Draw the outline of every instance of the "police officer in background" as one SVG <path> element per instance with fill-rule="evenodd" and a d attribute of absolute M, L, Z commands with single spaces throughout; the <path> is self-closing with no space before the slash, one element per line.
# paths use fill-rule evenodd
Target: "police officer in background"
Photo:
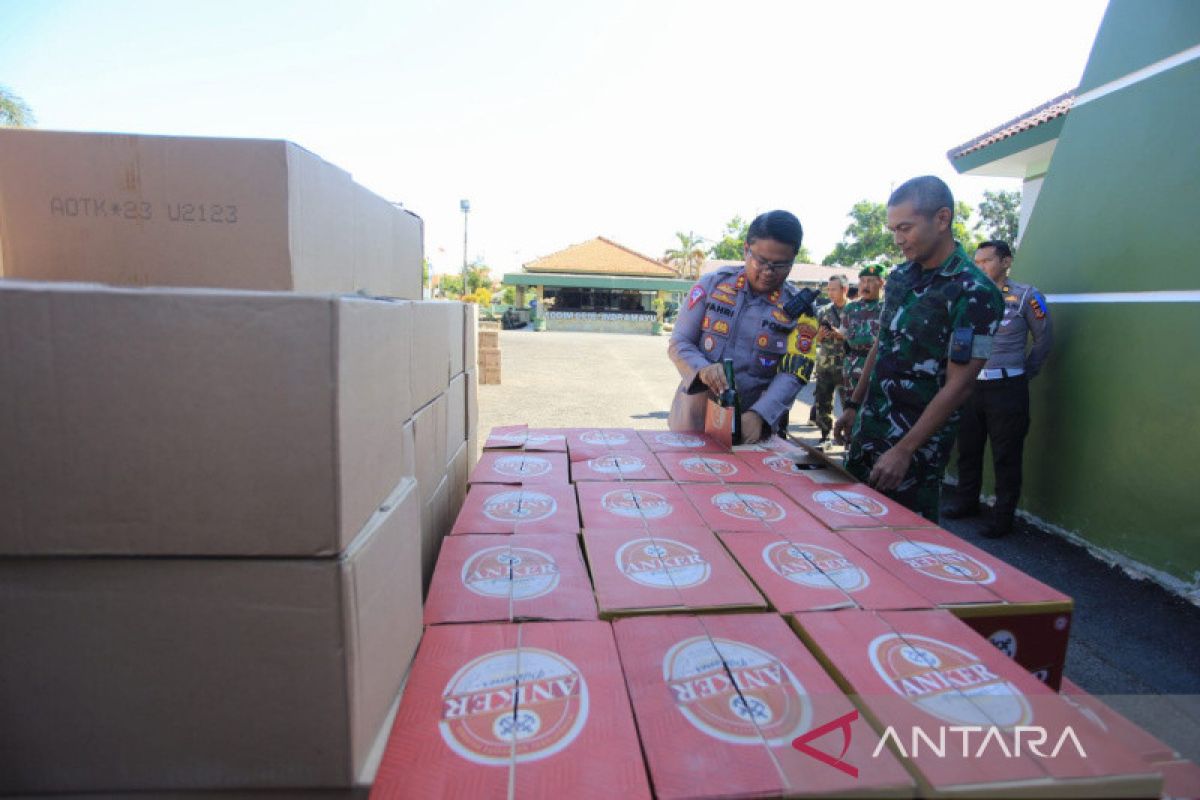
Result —
<path fill-rule="evenodd" d="M 990 523 L 984 530 L 985 537 L 998 538 L 1010 532 L 1021 489 L 1023 445 L 1029 426 L 1029 404 L 1028 383 L 1040 370 L 1052 347 L 1052 324 L 1044 297 L 1036 288 L 1010 280 L 1008 276 L 1013 258 L 1010 246 L 1004 241 L 989 241 L 981 244 L 974 253 L 974 261 L 1002 291 L 1005 305 L 1004 316 L 994 340 L 991 356 L 977 377 L 975 391 L 964 406 L 958 439 L 958 497 L 942 511 L 948 519 L 978 515 L 985 443 L 991 441 L 995 479 L 996 501 Z"/>
<path fill-rule="evenodd" d="M 702 431 L 709 391 L 718 396 L 727 388 L 722 359 L 732 358 L 741 414 L 742 442 L 749 443 L 767 438 L 786 421 L 786 414 L 805 381 L 793 370 L 780 370 L 781 361 L 789 354 L 788 341 L 795 332 L 797 320 L 786 313 L 783 306 L 799 291 L 786 282 L 802 242 L 803 231 L 798 218 L 784 210 L 765 212 L 753 220 L 748 229 L 744 251 L 745 265 L 724 268 L 703 276 L 690 291 L 678 317 L 670 340 L 669 355 L 682 377 L 671 408 L 669 426 L 672 431 Z"/>
<path fill-rule="evenodd" d="M 909 179 L 892 193 L 887 204 L 887 225 L 907 261 L 889 274 L 878 337 L 867 358 L 863 374 L 835 427 L 835 439 L 841 441 L 853 430 L 845 467 L 851 474 L 936 523 L 938 519 L 941 482 L 955 434 L 958 408 L 970 396 L 977 374 L 991 355 L 992 340 L 1003 312 L 1003 299 L 997 287 L 972 261 L 952 234 L 954 201 L 948 185 L 933 175 Z"/>

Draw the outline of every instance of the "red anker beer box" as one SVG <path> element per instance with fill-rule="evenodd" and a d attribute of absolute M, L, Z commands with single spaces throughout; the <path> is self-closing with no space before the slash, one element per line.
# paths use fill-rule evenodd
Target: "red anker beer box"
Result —
<path fill-rule="evenodd" d="M 825 529 L 822 524 L 787 498 L 779 488 L 762 484 L 732 484 L 726 485 L 694 484 L 682 486 L 682 490 L 710 529 L 720 532 L 746 531 L 803 532 Z"/>
<path fill-rule="evenodd" d="M 620 530 L 585 529 L 583 536 L 601 617 L 675 610 L 763 609 L 767 604 L 712 532 L 701 528 L 689 529 L 678 528 L 660 533 L 627 528 Z"/>
<path fill-rule="evenodd" d="M 802 533 L 786 534 L 767 531 L 718 534 L 719 538 L 764 595 L 772 607 L 782 613 L 849 608 L 884 609 L 916 609 L 929 607 L 928 601 L 844 540 L 816 523 L 818 528 Z"/>
<path fill-rule="evenodd" d="M 758 477 L 758 481 L 783 486 L 797 483 L 799 489 L 812 488 L 812 484 L 844 484 L 851 480 L 848 475 L 831 467 L 821 458 L 803 451 L 791 454 L 768 451 L 738 451 L 736 456 L 749 466 Z"/>
<path fill-rule="evenodd" d="M 1005 796 L 1158 797 L 1162 777 L 1122 743 L 1102 733 L 1067 702 L 1007 658 L 947 611 L 841 611 L 798 614 L 791 617 L 798 633 L 846 691 L 857 697 L 867 718 L 891 749 L 917 771 L 922 796 Z"/>
<path fill-rule="evenodd" d="M 936 527 L 933 523 L 891 499 L 862 484 L 805 485 L 794 481 L 784 481 L 779 484 L 788 496 L 832 529 L 903 528 Z"/>
<path fill-rule="evenodd" d="M 649 798 L 650 794 L 633 718 L 610 625 L 602 622 L 548 622 L 536 623 L 434 626 L 428 629 L 415 659 L 372 792 L 372 798 L 597 798 Z"/>
<path fill-rule="evenodd" d="M 669 477 L 654 455 L 644 451 L 616 451 L 605 448 L 573 448 L 570 454 L 571 464 L 571 477 L 573 482 L 590 481 L 668 481 Z"/>
<path fill-rule="evenodd" d="M 670 531 L 680 528 L 705 528 L 704 523 L 679 486 L 672 483 L 645 482 L 627 483 L 582 482 L 577 484 L 581 516 L 585 528 L 608 529 Z"/>
<path fill-rule="evenodd" d="M 770 614 L 635 617 L 612 623 L 655 794 L 659 798 L 820 797 L 843 794 L 912 797 L 914 780 L 885 748 L 878 759 L 871 759 L 880 739 L 864 722 L 853 722 L 858 711 L 778 615 Z"/>
<path fill-rule="evenodd" d="M 471 487 L 457 519 L 451 531 L 452 535 L 475 533 L 502 534 L 529 533 L 579 534 L 579 523 L 574 486 L 567 484 L 537 484 L 529 486 L 479 484 Z"/>
<path fill-rule="evenodd" d="M 535 452 L 566 452 L 567 448 L 565 435 L 561 430 L 549 429 L 531 429 L 526 425 L 495 427 L 490 433 L 484 444 L 485 449 L 521 450 Z"/>
<path fill-rule="evenodd" d="M 521 451 L 509 452 L 494 450 L 485 452 L 481 455 L 469 478 L 469 484 L 567 484 L 570 477 L 566 453 L 545 453 Z"/>
<path fill-rule="evenodd" d="M 650 451 L 642 442 L 635 431 L 630 428 L 579 428 L 566 430 L 566 437 L 569 450 L 584 449 L 589 451 L 602 450 L 646 453 Z"/>
<path fill-rule="evenodd" d="M 765 482 L 758 472 L 754 470 L 733 453 L 685 452 L 660 452 L 656 456 L 672 480 L 679 483 L 758 483 Z"/>
<path fill-rule="evenodd" d="M 597 611 L 589 577 L 576 537 L 558 534 L 468 535 L 448 537 L 443 543 L 424 609 L 424 624 L 536 620 L 596 620 Z"/>
<path fill-rule="evenodd" d="M 1164 784 L 1162 796 L 1163 800 L 1194 800 L 1200 797 L 1200 766 L 1192 762 L 1183 760 L 1155 764 L 1155 769 L 1162 773 L 1164 780 Z"/>
<path fill-rule="evenodd" d="M 655 453 L 676 452 L 699 452 L 726 453 L 730 451 L 729 447 L 704 434 L 697 432 L 679 432 L 642 430 L 637 433 L 649 449 Z"/>
<path fill-rule="evenodd" d="M 1120 740 L 1137 753 L 1146 761 L 1151 763 L 1172 761 L 1181 757 L 1174 749 L 1120 714 L 1103 702 L 1064 677 L 1059 693 L 1062 698 L 1075 707 L 1105 733 Z"/>
<path fill-rule="evenodd" d="M 944 530 L 931 528 L 899 531 L 839 531 L 840 535 L 929 601 L 931 606 L 948 608 L 994 645 L 1052 687 L 1058 688 L 1065 663 L 1073 604 L 1070 598 Z"/>

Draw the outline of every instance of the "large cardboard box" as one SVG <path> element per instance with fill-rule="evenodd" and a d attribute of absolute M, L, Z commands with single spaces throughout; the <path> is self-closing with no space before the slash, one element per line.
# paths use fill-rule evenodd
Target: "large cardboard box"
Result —
<path fill-rule="evenodd" d="M 1066 701 L 1020 668 L 947 611 L 843 611 L 803 613 L 791 617 L 800 636 L 846 691 L 858 697 L 864 715 L 889 745 L 916 771 L 922 796 L 1085 797 L 1157 797 L 1163 778 L 1120 742 L 1103 734 Z"/>
<path fill-rule="evenodd" d="M 526 424 L 508 426 L 499 426 L 490 431 L 484 445 L 484 449 L 521 450 L 536 452 L 567 452 L 566 435 L 564 429 L 531 429 Z"/>
<path fill-rule="evenodd" d="M 601 617 L 671 611 L 738 610 L 764 609 L 767 604 L 712 532 L 699 528 L 675 528 L 663 533 L 626 529 L 617 530 L 585 529 L 583 537 Z"/>
<path fill-rule="evenodd" d="M 575 489 L 571 484 L 500 485 L 478 484 L 471 486 L 451 532 L 455 535 L 466 534 L 491 534 L 542 533 L 578 535 L 580 527 Z"/>
<path fill-rule="evenodd" d="M 412 303 L 413 329 L 411 340 L 411 378 L 414 408 L 420 408 L 447 391 L 452 377 L 462 372 L 462 335 L 448 335 L 456 326 L 462 330 L 462 303 L 446 301 L 426 301 Z"/>
<path fill-rule="evenodd" d="M 445 395 L 438 395 L 433 401 L 418 410 L 413 417 L 415 445 L 416 475 L 423 500 L 427 502 L 439 485 L 445 476 L 447 463 L 451 454 L 447 451 L 448 403 Z"/>
<path fill-rule="evenodd" d="M 702 433 L 641 430 L 637 432 L 639 436 L 649 449 L 654 453 L 675 452 L 685 452 L 698 453 L 702 452 L 719 453 L 730 453 L 729 447 Z"/>
<path fill-rule="evenodd" d="M 614 621 L 613 627 L 656 798 L 687 798 L 881 796 L 912 797 L 913 779 L 884 747 L 878 760 L 871 758 L 880 738 L 864 724 L 849 727 L 858 715 L 855 707 L 779 616 L 771 614 L 638 617 Z M 807 750 L 792 745 L 799 739 Z"/>
<path fill-rule="evenodd" d="M 446 434 L 446 451 L 449 456 L 453 456 L 467 440 L 467 377 L 465 373 L 461 373 L 450 380 L 446 393 L 447 411 Z"/>
<path fill-rule="evenodd" d="M 419 299 L 422 291 L 423 229 L 420 218 L 363 189 L 346 173 L 294 144 L 283 141 L 37 131 L 0 129 L 0 277 L 45 281 L 92 281 L 117 285 L 199 287 L 328 293 L 356 292 Z"/>
<path fill-rule="evenodd" d="M 719 534 L 719 538 L 770 603 L 771 607 L 783 613 L 850 608 L 881 609 L 926 609 L 930 602 L 840 537 L 828 530 L 814 529 L 801 533 L 788 534 L 770 531 Z"/>
<path fill-rule="evenodd" d="M 531 620 L 596 620 L 597 612 L 590 581 L 576 538 L 554 534 L 515 534 L 507 537 L 485 534 L 453 536 L 444 541 L 425 606 L 424 615 L 425 624 L 504 622 Z"/>
<path fill-rule="evenodd" d="M 861 483 L 849 484 L 821 485 L 805 481 L 780 481 L 779 485 L 788 496 L 831 529 L 904 528 L 936 527 L 935 523 L 929 521 L 895 501 Z"/>
<path fill-rule="evenodd" d="M 345 297 L 197 290 L 130 290 L 85 285 L 0 282 L 0 541 L 0 554 L 314 556 L 342 551 L 404 475 L 403 425 L 412 410 L 407 378 L 410 303 Z"/>
<path fill-rule="evenodd" d="M 660 452 L 656 456 L 672 480 L 678 483 L 760 483 L 765 482 L 758 471 L 754 470 L 733 453 L 687 452 Z"/>
<path fill-rule="evenodd" d="M 650 793 L 620 663 L 608 622 L 544 622 L 538 623 L 430 626 L 416 658 L 372 794 L 373 798 L 559 798 L 650 798 Z"/>
<path fill-rule="evenodd" d="M 566 453 L 552 453 L 489 451 L 480 458 L 469 478 L 470 484 L 566 484 L 571 481 Z"/>
<path fill-rule="evenodd" d="M 1065 663 L 1073 608 L 1072 599 L 946 531 L 932 528 L 902 531 L 842 531 L 838 534 L 928 600 L 931 607 L 948 608 L 1003 652 L 1055 689 L 1059 687 Z"/>
<path fill-rule="evenodd" d="M 429 498 L 423 501 L 421 524 L 421 570 L 423 591 L 427 592 L 430 585 L 442 543 L 447 534 L 454 519 L 452 512 L 453 483 L 451 475 L 447 472 L 432 492 Z"/>
<path fill-rule="evenodd" d="M 823 529 L 821 523 L 795 504 L 776 487 L 762 484 L 735 484 L 725 485 L 701 484 L 683 485 L 681 489 L 711 530 L 722 532 L 747 531 L 767 531 L 799 534 Z"/>
<path fill-rule="evenodd" d="M 645 481 L 633 482 L 588 482 L 576 483 L 583 527 L 609 530 L 654 531 L 673 531 L 679 528 L 705 528 L 704 522 L 678 485 Z"/>
<path fill-rule="evenodd" d="M 847 474 L 830 466 L 824 459 L 801 449 L 794 453 L 783 453 L 768 451 L 738 451 L 737 456 L 757 473 L 760 481 L 780 486 L 797 484 L 799 490 L 812 488 L 810 484 L 843 484 L 852 480 Z"/>
<path fill-rule="evenodd" d="M 395 697 L 421 633 L 418 526 L 420 509 L 415 484 L 406 479 L 340 557 L 320 559 L 0 558 L 0 625 L 6 645 L 0 649 L 0 686 L 4 687 L 4 722 L 0 729 L 0 793 L 30 792 L 337 787 L 352 785 Z"/>
<path fill-rule="evenodd" d="M 573 482 L 590 481 L 669 481 L 669 476 L 652 453 L 644 452 L 614 451 L 605 448 L 573 448 L 570 454 L 571 464 L 571 478 Z"/>

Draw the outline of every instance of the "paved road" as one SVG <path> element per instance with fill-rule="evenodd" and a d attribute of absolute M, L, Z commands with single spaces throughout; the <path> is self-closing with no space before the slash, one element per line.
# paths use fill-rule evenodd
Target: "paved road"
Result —
<path fill-rule="evenodd" d="M 1108 696 L 1109 702 L 1190 758 L 1200 760 L 1200 609 L 1148 582 L 1135 580 L 1065 541 L 1020 523 L 1012 535 L 997 542 L 980 537 L 982 519 L 943 522 L 946 528 L 1076 599 L 1076 605 L 1066 675 L 1091 693 Z M 678 376 L 666 358 L 667 337 L 561 332 L 502 331 L 503 384 L 480 387 L 480 428 L 483 433 L 495 425 L 523 423 L 551 427 L 603 426 L 646 428 L 664 427 Z M 792 433 L 813 442 L 817 431 L 805 425 L 812 389 L 808 387 L 792 413 Z"/>

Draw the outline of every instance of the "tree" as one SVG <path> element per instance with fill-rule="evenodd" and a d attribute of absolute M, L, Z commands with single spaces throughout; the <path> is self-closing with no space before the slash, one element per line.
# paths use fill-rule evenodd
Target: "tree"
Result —
<path fill-rule="evenodd" d="M 744 251 L 749 225 L 739 214 L 726 223 L 721 240 L 712 246 L 709 251 L 709 256 L 714 259 L 727 260 L 742 260 L 744 256 Z M 812 263 L 812 256 L 806 247 L 801 246 L 796 256 L 796 263 Z"/>
<path fill-rule="evenodd" d="M 694 280 L 699 277 L 701 268 L 706 260 L 706 255 L 701 246 L 703 239 L 692 232 L 685 234 L 681 232 L 675 232 L 678 239 L 678 247 L 667 249 L 663 257 L 664 261 L 676 267 L 683 278 Z"/>
<path fill-rule="evenodd" d="M 894 243 L 891 232 L 887 228 L 887 212 L 885 204 L 864 199 L 855 203 L 848 215 L 852 221 L 843 234 L 843 238 L 821 262 L 828 266 L 861 266 L 883 260 L 894 262 L 901 260 L 902 256 L 899 249 Z"/>
<path fill-rule="evenodd" d="M 972 229 L 968 225 L 972 211 L 971 206 L 963 201 L 956 201 L 954 219 L 952 223 L 952 230 L 955 238 L 969 254 L 973 254 L 979 243 L 983 241 L 983 237 L 977 233 L 978 224 Z"/>
<path fill-rule="evenodd" d="M 4 86 L 0 85 L 0 127 L 27 127 L 33 125 L 36 120 L 30 108 L 23 99 Z"/>
<path fill-rule="evenodd" d="M 458 274 L 446 273 L 439 276 L 439 286 L 442 296 L 447 297 L 461 297 L 463 293 L 462 290 L 462 277 Z"/>
<path fill-rule="evenodd" d="M 492 285 L 492 281 L 490 273 L 490 267 L 486 266 L 483 262 L 477 259 L 468 267 L 467 276 L 467 285 L 468 291 L 474 291 L 482 287 L 490 289 Z"/>
<path fill-rule="evenodd" d="M 982 230 L 987 240 L 1000 240 L 1014 246 L 1018 238 L 1021 196 L 1020 192 L 1003 190 L 994 192 L 984 190 L 984 199 L 978 210 L 980 219 L 974 230 Z"/>
<path fill-rule="evenodd" d="M 426 258 L 423 259 L 422 289 L 430 287 L 430 278 L 431 272 L 429 260 Z"/>
<path fill-rule="evenodd" d="M 504 287 L 502 291 L 502 303 L 511 306 L 516 304 L 516 287 L 510 285 Z"/>

